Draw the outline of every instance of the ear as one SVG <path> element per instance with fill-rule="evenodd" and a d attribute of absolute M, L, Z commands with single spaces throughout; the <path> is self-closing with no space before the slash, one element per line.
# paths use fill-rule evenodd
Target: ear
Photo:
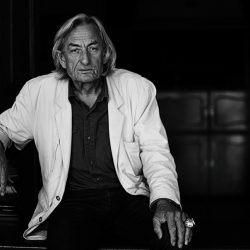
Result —
<path fill-rule="evenodd" d="M 57 56 L 60 63 L 62 67 L 62 68 L 66 69 L 66 60 L 64 55 L 62 51 L 57 51 Z"/>

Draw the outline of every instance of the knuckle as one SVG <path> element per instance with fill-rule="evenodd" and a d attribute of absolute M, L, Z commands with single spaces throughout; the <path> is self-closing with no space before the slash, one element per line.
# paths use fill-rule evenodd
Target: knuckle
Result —
<path fill-rule="evenodd" d="M 177 230 L 176 226 L 174 225 L 170 225 L 169 227 L 169 231 L 175 234 Z"/>
<path fill-rule="evenodd" d="M 176 220 L 180 220 L 181 218 L 181 212 L 180 211 L 176 211 L 175 214 L 175 218 Z"/>
<path fill-rule="evenodd" d="M 176 224 L 175 224 L 174 220 L 168 220 L 168 224 L 169 228 L 176 228 Z"/>
<path fill-rule="evenodd" d="M 179 235 L 184 236 L 185 234 L 185 228 L 183 227 L 182 226 L 179 230 Z"/>
<path fill-rule="evenodd" d="M 154 226 L 153 229 L 156 234 L 159 234 L 160 233 L 160 229 L 156 226 Z"/>
<path fill-rule="evenodd" d="M 153 223 L 155 224 L 159 224 L 161 220 L 160 217 L 156 216 L 154 216 L 153 219 Z"/>
<path fill-rule="evenodd" d="M 174 212 L 170 211 L 167 211 L 165 214 L 165 218 L 169 221 L 174 220 Z"/>

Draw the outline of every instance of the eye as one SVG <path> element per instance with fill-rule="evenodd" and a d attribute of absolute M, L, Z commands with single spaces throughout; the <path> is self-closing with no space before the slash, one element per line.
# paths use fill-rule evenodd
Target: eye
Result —
<path fill-rule="evenodd" d="M 99 49 L 99 47 L 97 46 L 90 46 L 89 49 L 90 52 L 97 52 Z"/>
<path fill-rule="evenodd" d="M 80 53 L 80 49 L 76 48 L 72 49 L 69 51 L 72 53 Z"/>

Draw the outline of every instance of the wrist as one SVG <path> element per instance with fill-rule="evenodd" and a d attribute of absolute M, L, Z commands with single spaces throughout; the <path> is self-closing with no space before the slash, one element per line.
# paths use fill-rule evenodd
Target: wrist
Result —
<path fill-rule="evenodd" d="M 172 209 L 177 210 L 181 210 L 181 206 L 172 200 L 170 199 L 164 198 L 160 198 L 162 199 L 158 199 L 156 202 L 156 206 L 159 207 L 163 206 L 167 207 L 172 210 Z"/>

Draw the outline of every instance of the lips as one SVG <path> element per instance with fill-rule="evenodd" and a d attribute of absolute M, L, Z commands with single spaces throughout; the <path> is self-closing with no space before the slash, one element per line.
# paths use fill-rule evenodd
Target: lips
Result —
<path fill-rule="evenodd" d="M 92 69 L 79 69 L 80 72 L 92 72 L 94 70 Z"/>

